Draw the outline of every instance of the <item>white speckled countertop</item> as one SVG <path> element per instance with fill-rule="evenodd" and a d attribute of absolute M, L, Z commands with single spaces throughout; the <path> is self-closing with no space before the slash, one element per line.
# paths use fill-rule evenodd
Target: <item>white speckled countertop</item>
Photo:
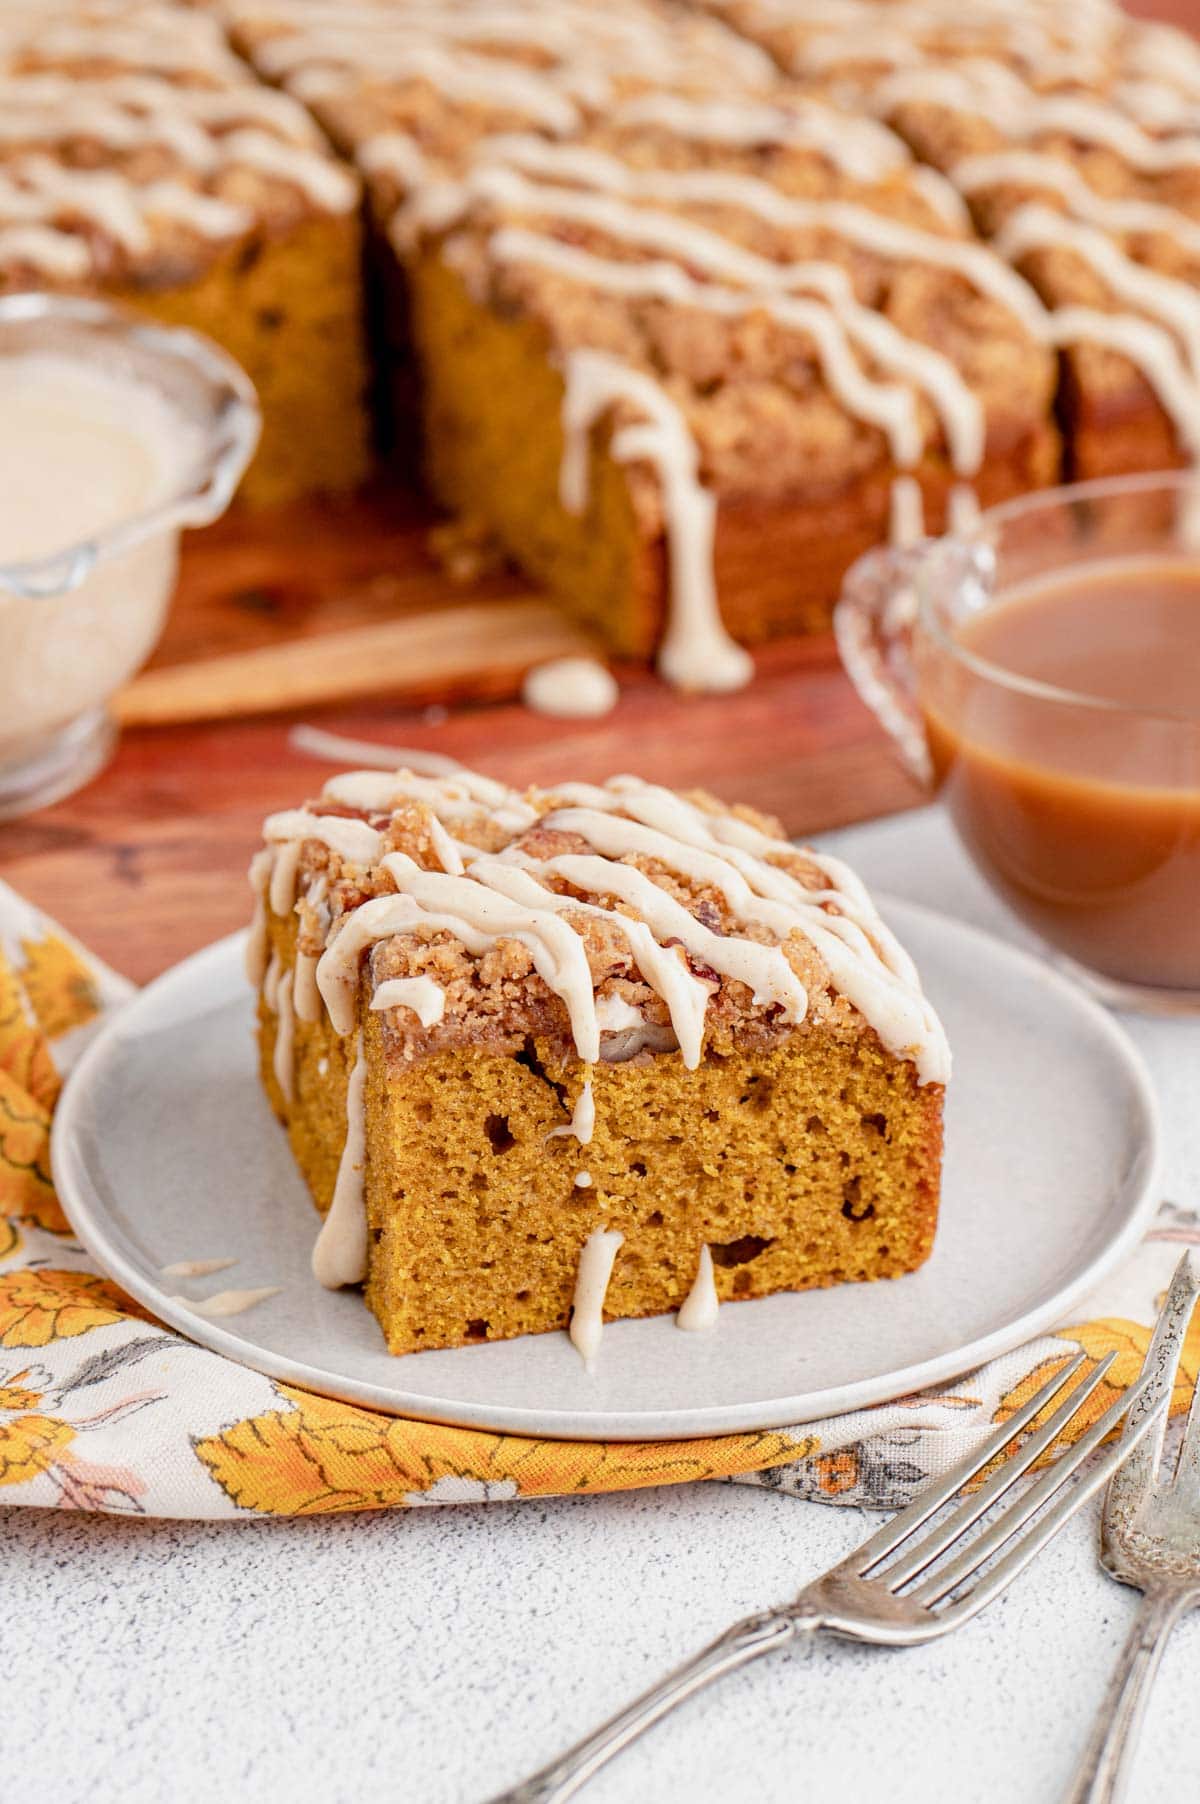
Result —
<path fill-rule="evenodd" d="M 857 1513 L 721 1483 L 607 1497 L 281 1523 L 214 1525 L 90 1518 L 29 1510 L 0 1511 L 0 1658 L 5 1697 L 1 1797 L 31 1804 L 361 1804 L 476 1804 L 550 1756 L 739 1614 L 783 1598 L 848 1550 L 873 1524 Z M 1069 1778 L 1136 1601 L 1095 1565 L 1095 1517 L 1076 1522 L 984 1617 L 939 1645 L 897 1654 L 827 1643 L 774 1656 L 727 1680 L 656 1731 L 583 1794 L 601 1804 L 624 1800 L 883 1800 L 899 1804 L 1057 1804 Z M 1001 919 L 933 813 L 854 830 L 835 839 L 872 883 L 998 927 Z M 1200 1615 L 1178 1629 L 1160 1677 L 1129 1804 L 1200 1799 L 1200 1727 L 1195 1704 Z M 1167 1194 L 1190 1201 L 1200 1187 L 1200 1027 L 1136 1022 L 1132 1028 L 1155 1073 L 1167 1123 Z"/>

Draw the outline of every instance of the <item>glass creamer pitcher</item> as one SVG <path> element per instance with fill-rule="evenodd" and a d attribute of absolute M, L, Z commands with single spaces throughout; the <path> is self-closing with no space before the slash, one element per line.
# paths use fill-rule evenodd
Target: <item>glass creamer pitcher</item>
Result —
<path fill-rule="evenodd" d="M 175 585 L 180 529 L 206 524 L 224 512 L 258 441 L 259 411 L 251 383 L 229 357 L 191 331 L 160 329 L 94 300 L 43 294 L 18 294 L 0 299 L 0 820 L 52 801 L 86 782 L 106 760 L 117 736 L 108 703 L 155 647 Z"/>
<path fill-rule="evenodd" d="M 839 650 L 859 693 L 891 735 L 908 768 L 942 799 L 972 860 L 1007 903 L 1079 975 L 1114 1004 L 1176 1013 L 1200 1009 L 1200 479 L 1184 472 L 1096 481 L 1038 493 L 988 511 L 966 534 L 868 554 L 849 573 L 834 621 Z"/>

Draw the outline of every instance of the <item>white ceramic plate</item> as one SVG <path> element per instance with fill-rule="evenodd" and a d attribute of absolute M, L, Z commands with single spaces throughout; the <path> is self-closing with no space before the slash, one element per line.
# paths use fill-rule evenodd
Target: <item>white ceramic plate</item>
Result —
<path fill-rule="evenodd" d="M 884 911 L 917 960 L 954 1050 L 942 1216 L 934 1256 L 919 1273 L 899 1279 L 723 1305 L 713 1334 L 680 1334 L 669 1317 L 607 1325 L 596 1373 L 589 1375 L 563 1332 L 393 1359 L 357 1292 L 325 1293 L 308 1271 L 318 1221 L 280 1129 L 259 1090 L 251 1035 L 252 1003 L 241 969 L 241 935 L 217 943 L 153 982 L 94 1042 L 69 1083 L 56 1117 L 52 1157 L 59 1193 L 80 1237 L 107 1272 L 158 1316 L 202 1344 L 279 1379 L 386 1411 L 470 1426 L 571 1438 L 671 1438 L 787 1425 L 878 1402 L 954 1377 L 1055 1323 L 1138 1239 L 1154 1206 L 1159 1133 L 1150 1085 L 1133 1046 L 1100 1007 L 1037 960 L 973 928 L 896 901 Z M 235 1318 L 210 1322 L 170 1296 L 279 1284 L 282 1293 Z M 236 1268 L 209 1279 L 165 1280 L 161 1268 L 174 1261 L 236 1255 Z"/>

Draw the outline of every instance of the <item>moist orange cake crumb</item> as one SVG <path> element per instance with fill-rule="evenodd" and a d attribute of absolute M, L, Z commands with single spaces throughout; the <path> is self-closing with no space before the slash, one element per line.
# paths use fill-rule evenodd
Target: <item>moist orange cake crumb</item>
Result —
<path fill-rule="evenodd" d="M 700 1279 L 714 1301 L 901 1275 L 927 1259 L 936 1229 L 947 1045 L 911 962 L 881 921 L 859 881 L 836 859 L 790 846 L 773 823 L 700 794 L 686 798 L 631 778 L 518 794 L 469 770 L 432 775 L 360 771 L 332 779 L 314 802 L 270 818 L 251 875 L 259 899 L 250 943 L 264 1084 L 323 1220 L 313 1253 L 314 1274 L 327 1285 L 360 1283 L 394 1354 L 571 1326 L 582 1346 L 580 1259 L 615 1255 L 602 1303 L 609 1319 L 678 1311 Z"/>

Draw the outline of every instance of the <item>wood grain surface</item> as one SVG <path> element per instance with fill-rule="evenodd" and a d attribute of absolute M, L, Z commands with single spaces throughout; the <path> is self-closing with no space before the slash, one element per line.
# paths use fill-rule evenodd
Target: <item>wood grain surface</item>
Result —
<path fill-rule="evenodd" d="M 434 748 L 517 784 L 569 777 L 597 780 L 624 769 L 675 786 L 704 785 L 726 799 L 747 801 L 779 815 L 792 834 L 804 834 L 913 805 L 921 799 L 841 672 L 830 639 L 776 645 L 759 654 L 757 681 L 737 696 L 688 700 L 675 697 L 646 672 L 624 672 L 617 711 L 600 722 L 568 723 L 540 719 L 505 697 L 513 695 L 515 662 L 499 658 L 481 682 L 478 659 L 460 659 L 458 674 L 440 672 L 425 695 L 409 669 L 382 666 L 376 697 L 326 711 L 306 706 L 301 718 L 337 731 L 393 745 Z M 142 981 L 248 918 L 245 872 L 264 814 L 316 792 L 329 770 L 289 745 L 290 715 L 127 730 L 111 766 L 79 794 L 23 820 L 0 826 L 0 874 L 134 978 Z M 347 505 L 291 510 L 268 519 L 238 514 L 186 544 L 180 588 L 153 670 L 340 633 L 360 632 L 436 608 L 461 609 L 489 599 L 527 605 L 530 592 L 514 579 L 491 575 L 467 591 L 449 580 L 428 553 L 429 516 L 413 497 L 378 490 Z M 1133 0 L 1130 11 L 1200 28 L 1200 0 Z"/>

